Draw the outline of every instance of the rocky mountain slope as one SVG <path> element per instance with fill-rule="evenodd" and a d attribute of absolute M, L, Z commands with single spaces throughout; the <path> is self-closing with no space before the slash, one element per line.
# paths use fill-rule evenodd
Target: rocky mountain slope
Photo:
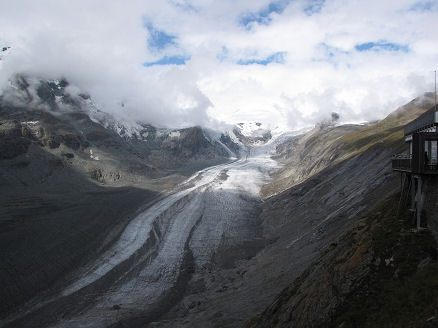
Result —
<path fill-rule="evenodd" d="M 201 168 L 228 161 L 231 151 L 218 140 L 212 138 L 200 127 L 173 130 L 161 129 L 145 124 L 129 124 L 99 110 L 88 95 L 78 92 L 64 80 L 50 81 L 18 76 L 0 99 L 0 245 L 2 264 L 0 268 L 0 316 L 17 309 L 26 301 L 62 280 L 68 272 L 101 253 L 115 240 L 135 213 L 144 206 L 160 197 L 160 193 L 171 188 Z"/>
<path fill-rule="evenodd" d="M 398 197 L 390 198 L 355 222 L 351 228 L 343 232 L 336 240 L 323 250 L 321 255 L 289 286 L 282 291 L 267 309 L 247 323 L 246 327 L 425 327 L 435 327 L 438 323 L 437 311 L 438 301 L 438 268 L 436 242 L 428 230 L 416 231 L 412 228 L 410 215 L 396 216 Z"/>
<path fill-rule="evenodd" d="M 417 233 L 411 227 L 410 218 L 401 219 L 396 217 L 400 184 L 398 174 L 391 171 L 390 162 L 391 155 L 405 150 L 402 129 L 404 125 L 432 106 L 430 95 L 426 95 L 400 108 L 380 123 L 362 127 L 328 127 L 321 135 L 334 136 L 334 140 L 324 140 L 319 148 L 319 142 L 311 143 L 317 135 L 314 130 L 278 147 L 280 157 L 286 164 L 277 177 L 281 183 L 276 186 L 275 182 L 267 186 L 268 193 L 279 193 L 265 201 L 262 216 L 267 237 L 276 241 L 255 257 L 262 258 L 264 252 L 274 257 L 272 271 L 280 265 L 286 273 L 278 281 L 284 288 L 266 309 L 248 321 L 244 327 L 374 327 L 378 326 L 411 327 L 434 327 L 436 323 L 438 294 L 427 290 L 436 289 L 436 277 L 437 269 L 435 240 L 428 231 Z M 335 133 L 343 129 L 353 129 L 347 133 Z M 293 163 L 293 172 L 288 172 L 289 164 Z M 281 192 L 286 185 L 292 186 Z M 414 282 L 421 277 L 422 283 Z"/>
<path fill-rule="evenodd" d="M 294 137 L 277 146 L 275 158 L 285 166 L 275 173 L 273 181 L 264 187 L 263 192 L 265 196 L 273 195 L 292 186 L 296 185 L 327 167 L 333 166 L 357 154 L 378 143 L 384 143 L 393 148 L 394 152 L 398 148 L 395 143 L 402 147 L 403 126 L 423 113 L 432 106 L 434 99 L 432 93 L 427 93 L 422 96 L 399 108 L 383 120 L 374 124 L 352 125 L 343 125 L 339 126 L 328 124 L 319 124 L 312 130 L 307 133 Z"/>
<path fill-rule="evenodd" d="M 183 175 L 181 179 L 200 168 L 223 162 L 230 156 L 230 151 L 219 141 L 211 139 L 202 128 L 198 127 L 176 130 L 159 129 L 149 125 L 130 122 L 110 115 L 98 109 L 88 95 L 79 92 L 68 84 L 66 80 L 56 81 L 38 80 L 17 76 L 10 89 L 5 91 L 0 103 L 2 126 L 2 159 L 13 159 L 20 155 L 25 154 L 30 146 L 37 146 L 57 157 L 66 164 L 102 183 L 117 185 L 131 185 L 137 183 L 144 184 L 155 179 L 179 172 Z"/>

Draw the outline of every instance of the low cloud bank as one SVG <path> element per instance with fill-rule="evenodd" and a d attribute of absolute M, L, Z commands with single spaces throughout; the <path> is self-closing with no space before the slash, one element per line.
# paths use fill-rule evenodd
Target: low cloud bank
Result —
<path fill-rule="evenodd" d="M 167 127 L 201 125 L 214 128 L 226 123 L 260 121 L 272 127 L 280 125 L 290 129 L 299 129 L 323 120 L 331 120 L 333 111 L 338 114 L 340 122 L 357 122 L 380 119 L 399 106 L 424 92 L 433 90 L 433 72 L 438 52 L 438 36 L 430 28 L 436 20 L 438 12 L 436 6 L 419 6 L 417 1 L 401 1 L 390 3 L 374 1 L 363 3 L 328 0 L 310 11 L 307 1 L 282 2 L 281 10 L 266 1 L 222 1 L 208 4 L 204 1 L 165 1 L 153 4 L 135 0 L 128 2 L 112 1 L 103 5 L 101 1 L 17 1 L 0 4 L 0 89 L 7 85 L 10 77 L 17 73 L 51 79 L 64 77 L 77 87 L 87 92 L 109 113 L 120 114 L 134 120 Z M 281 54 L 281 60 L 271 60 L 276 54 Z M 185 58 L 180 63 L 171 58 Z M 253 17 L 248 22 L 241 17 Z"/>

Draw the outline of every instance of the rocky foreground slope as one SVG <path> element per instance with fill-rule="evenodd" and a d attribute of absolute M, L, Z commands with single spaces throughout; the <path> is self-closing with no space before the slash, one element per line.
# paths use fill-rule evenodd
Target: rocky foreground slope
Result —
<path fill-rule="evenodd" d="M 436 327 L 438 320 L 437 314 L 438 302 L 438 269 L 436 243 L 429 230 L 416 231 L 412 228 L 410 215 L 396 216 L 398 198 L 393 196 L 362 217 L 324 249 L 316 260 L 296 279 L 277 296 L 272 304 L 261 313 L 248 321 L 245 327 L 429 327 Z"/>

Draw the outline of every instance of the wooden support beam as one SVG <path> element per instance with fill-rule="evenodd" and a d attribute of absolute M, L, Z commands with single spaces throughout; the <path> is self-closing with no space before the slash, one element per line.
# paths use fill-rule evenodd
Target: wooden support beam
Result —
<path fill-rule="evenodd" d="M 416 205 L 415 207 L 416 186 L 414 175 L 411 175 L 411 189 L 410 187 L 411 194 L 410 207 L 410 211 L 413 212 L 412 219 L 412 225 L 416 224 L 415 223 L 416 218 L 415 217 L 415 213 Z"/>
<path fill-rule="evenodd" d="M 420 175 L 418 178 L 417 198 L 417 230 L 419 230 L 421 226 L 421 214 L 423 202 L 422 191 L 422 178 Z"/>
<path fill-rule="evenodd" d="M 404 172 L 402 172 L 400 176 L 401 180 L 401 191 L 400 198 L 397 211 L 397 217 L 401 216 L 400 215 L 401 208 L 403 207 L 404 196 L 405 192 L 405 184 L 407 177 L 406 173 Z"/>

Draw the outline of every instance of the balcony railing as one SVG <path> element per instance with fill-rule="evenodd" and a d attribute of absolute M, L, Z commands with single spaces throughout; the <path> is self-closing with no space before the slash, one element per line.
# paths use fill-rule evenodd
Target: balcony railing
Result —
<path fill-rule="evenodd" d="M 423 162 L 420 166 L 415 169 L 415 172 L 413 172 L 412 161 L 412 156 L 408 154 L 399 154 L 393 156 L 392 161 L 392 167 L 394 171 L 408 172 L 418 174 L 438 174 L 438 163 L 436 159 L 432 159 L 425 163 Z"/>
<path fill-rule="evenodd" d="M 392 159 L 392 166 L 393 170 L 411 172 L 412 170 L 412 156 L 408 154 L 397 154 L 399 155 L 394 155 Z"/>
<path fill-rule="evenodd" d="M 428 173 L 438 173 L 438 164 L 436 159 L 432 159 L 426 164 L 425 165 L 425 171 Z"/>

